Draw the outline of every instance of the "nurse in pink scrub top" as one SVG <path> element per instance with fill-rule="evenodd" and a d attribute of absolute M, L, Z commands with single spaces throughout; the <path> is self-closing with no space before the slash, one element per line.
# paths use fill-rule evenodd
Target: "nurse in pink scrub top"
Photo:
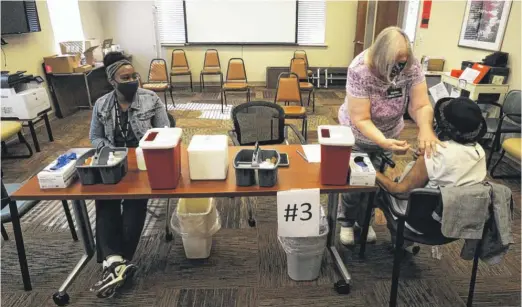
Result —
<path fill-rule="evenodd" d="M 376 170 L 380 164 L 380 155 L 384 154 L 391 158 L 392 152 L 405 153 L 411 146 L 405 141 L 399 140 L 399 135 L 404 126 L 403 117 L 408 106 L 407 111 L 415 121 L 419 129 L 418 140 L 418 149 L 428 155 L 433 154 L 437 144 L 441 144 L 433 130 L 433 109 L 427 94 L 427 87 L 422 69 L 418 61 L 413 55 L 408 37 L 400 28 L 390 27 L 383 30 L 378 36 L 371 47 L 355 57 L 348 68 L 346 89 L 347 93 L 344 104 L 340 107 L 338 116 L 340 123 L 351 127 L 356 140 L 354 151 L 362 151 L 368 153 Z M 354 245 L 354 229 L 356 225 L 362 228 L 367 202 L 367 194 L 358 194 L 351 193 L 342 195 L 342 208 L 339 218 L 341 226 L 340 241 L 345 245 Z M 370 225 L 368 236 L 368 242 L 376 241 L 376 235 Z"/>

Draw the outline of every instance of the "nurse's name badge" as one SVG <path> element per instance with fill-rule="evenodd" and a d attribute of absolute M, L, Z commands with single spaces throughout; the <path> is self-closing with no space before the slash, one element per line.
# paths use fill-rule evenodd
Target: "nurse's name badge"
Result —
<path fill-rule="evenodd" d="M 397 88 L 392 86 L 388 88 L 386 92 L 386 98 L 389 99 L 397 98 L 402 97 L 403 93 L 402 88 Z"/>

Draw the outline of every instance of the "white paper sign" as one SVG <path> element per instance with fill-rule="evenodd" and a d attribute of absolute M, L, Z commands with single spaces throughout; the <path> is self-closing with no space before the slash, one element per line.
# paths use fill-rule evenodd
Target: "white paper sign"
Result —
<path fill-rule="evenodd" d="M 302 190 L 296 190 L 282 191 L 277 193 L 278 234 L 279 236 L 288 237 L 299 237 L 318 236 L 321 211 L 320 210 L 320 189 L 304 189 Z"/>

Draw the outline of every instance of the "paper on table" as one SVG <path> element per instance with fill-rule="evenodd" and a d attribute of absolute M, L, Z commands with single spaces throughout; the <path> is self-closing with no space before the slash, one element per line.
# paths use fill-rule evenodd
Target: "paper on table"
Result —
<path fill-rule="evenodd" d="M 321 149 L 319 144 L 314 144 L 312 145 L 302 145 L 303 150 L 306 157 L 309 163 L 317 163 L 321 162 Z"/>
<path fill-rule="evenodd" d="M 480 71 L 467 67 L 460 76 L 459 79 L 461 79 L 465 80 L 469 83 L 474 83 L 474 80 L 479 76 L 480 72 Z"/>
<path fill-rule="evenodd" d="M 439 101 L 441 99 L 450 96 L 447 90 L 445 85 L 442 82 L 429 88 L 429 92 L 433 99 L 435 103 Z"/>

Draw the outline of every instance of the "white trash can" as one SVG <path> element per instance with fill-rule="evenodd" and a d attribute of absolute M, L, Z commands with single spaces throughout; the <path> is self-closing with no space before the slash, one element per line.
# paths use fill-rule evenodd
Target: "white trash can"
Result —
<path fill-rule="evenodd" d="M 171 226 L 174 231 L 181 235 L 186 257 L 189 259 L 202 259 L 210 257 L 212 242 L 212 237 L 221 227 L 221 223 L 219 215 L 215 206 L 215 201 L 211 198 L 192 198 L 190 199 L 180 199 L 175 212 L 172 216 L 171 221 Z"/>
<path fill-rule="evenodd" d="M 281 244 L 287 256 L 287 271 L 290 278 L 296 281 L 309 281 L 317 279 L 320 274 L 321 266 L 324 253 L 326 247 L 327 235 L 329 230 L 327 220 L 322 209 L 321 210 L 322 215 L 319 235 L 310 237 L 278 237 Z"/>

